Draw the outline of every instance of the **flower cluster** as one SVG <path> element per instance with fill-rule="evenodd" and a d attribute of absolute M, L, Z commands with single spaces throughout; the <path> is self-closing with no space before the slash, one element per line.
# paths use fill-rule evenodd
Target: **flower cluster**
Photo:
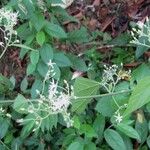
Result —
<path fill-rule="evenodd" d="M 140 46 L 144 46 L 148 48 L 150 48 L 150 21 L 147 17 L 146 20 L 145 24 L 142 22 L 138 22 L 138 29 L 134 28 L 132 30 L 131 34 L 133 38 L 134 39 L 130 42 L 132 43 Z M 138 39 L 137 37 L 138 34 Z"/>
<path fill-rule="evenodd" d="M 17 21 L 18 13 L 12 12 L 12 11 L 5 8 L 1 8 L 0 11 L 0 30 L 2 33 L 4 37 L 4 39 L 0 39 L 3 41 L 0 41 L 0 45 L 3 52 L 2 53 L 0 56 L 1 59 L 2 57 L 8 48 L 9 47 L 17 43 L 19 43 L 19 40 L 17 38 L 17 33 L 15 29 L 14 31 L 14 28 L 17 23 Z"/>
<path fill-rule="evenodd" d="M 28 113 L 34 115 L 35 121 L 34 119 L 35 123 L 36 126 L 33 131 L 35 131 L 41 127 L 42 121 L 52 115 L 55 115 L 60 114 L 63 116 L 64 120 L 66 123 L 67 127 L 69 127 L 73 125 L 73 122 L 70 117 L 70 113 L 68 113 L 68 109 L 71 104 L 71 99 L 73 98 L 73 94 L 70 90 L 70 88 L 67 82 L 68 81 L 64 81 L 65 87 L 62 87 L 58 85 L 58 81 L 56 81 L 53 79 L 54 73 L 54 67 L 55 63 L 54 63 L 50 60 L 49 64 L 48 62 L 49 69 L 45 78 L 43 82 L 43 88 L 42 92 L 41 92 L 37 90 L 37 94 L 39 95 L 39 99 L 35 102 L 31 102 L 29 99 L 29 102 Z M 50 81 L 48 88 L 47 95 L 45 93 L 45 83 L 47 80 L 51 80 Z M 22 119 L 17 121 L 19 123 L 21 123 L 29 121 L 28 119 Z M 40 115 L 43 114 L 44 112 L 44 115 Z M 24 109 L 23 107 L 22 109 Z M 32 119 L 33 121 L 33 118 Z"/>
<path fill-rule="evenodd" d="M 117 84 L 121 79 L 125 80 L 129 80 L 130 79 L 130 75 L 131 71 L 129 71 L 131 70 L 127 71 L 120 69 L 119 68 L 117 65 L 108 66 L 104 65 L 104 72 L 103 72 L 101 84 L 107 91 L 108 92 L 110 93 L 114 91 L 115 87 Z M 122 67 L 122 64 L 121 65 Z"/>

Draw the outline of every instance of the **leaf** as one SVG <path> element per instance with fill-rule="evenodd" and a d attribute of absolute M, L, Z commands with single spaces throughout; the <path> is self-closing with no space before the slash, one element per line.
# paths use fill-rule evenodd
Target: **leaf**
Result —
<path fill-rule="evenodd" d="M 72 64 L 68 57 L 66 56 L 62 53 L 58 53 L 54 54 L 54 62 L 60 67 L 67 67 L 72 65 Z"/>
<path fill-rule="evenodd" d="M 142 111 L 138 111 L 137 113 L 137 117 L 135 125 L 135 128 L 139 135 L 141 140 L 141 144 L 143 144 L 146 140 L 148 133 L 148 125 L 147 120 L 146 120 L 143 112 Z"/>
<path fill-rule="evenodd" d="M 139 82 L 135 88 L 134 89 L 131 96 L 130 97 L 128 104 L 128 106 L 124 113 L 124 116 L 127 116 L 128 115 L 139 108 L 143 106 L 149 102 L 150 102 L 150 77 L 146 77 L 141 80 Z"/>
<path fill-rule="evenodd" d="M 97 109 L 95 110 L 104 116 L 107 117 L 111 117 L 115 111 L 115 110 L 112 104 L 112 97 L 110 96 L 106 97 L 104 97 L 97 99 L 98 101 L 95 109 Z"/>
<path fill-rule="evenodd" d="M 86 27 L 85 29 L 85 27 L 81 27 L 81 29 L 72 31 L 68 33 L 68 39 L 71 41 L 69 42 L 75 43 L 79 43 L 77 44 L 82 43 L 90 41 L 89 40 L 88 36 L 89 37 Z"/>
<path fill-rule="evenodd" d="M 94 81 L 89 79 L 80 77 L 81 78 L 77 78 L 74 85 L 74 95 L 78 97 L 87 96 L 91 96 L 97 94 L 97 92 L 99 88 L 99 82 Z M 82 98 L 78 98 L 80 99 L 76 99 L 72 101 L 72 111 L 74 111 L 78 113 L 79 113 L 83 112 L 86 107 L 89 102 L 90 104 L 91 98 L 84 99 Z"/>
<path fill-rule="evenodd" d="M 30 115 L 26 116 L 24 120 L 26 120 L 24 124 L 23 128 L 21 132 L 21 137 L 25 138 L 26 137 L 30 134 L 30 131 L 31 133 L 35 125 L 35 116 L 32 114 L 28 114 Z"/>
<path fill-rule="evenodd" d="M 72 63 L 72 68 L 78 71 L 81 71 L 86 72 L 88 70 L 88 66 L 87 68 L 85 61 L 83 59 L 76 57 L 78 56 L 72 55 L 71 54 L 69 55 L 68 56 Z"/>
<path fill-rule="evenodd" d="M 0 118 L 0 139 L 1 139 L 5 136 L 8 131 L 9 125 L 9 121 L 5 118 L 6 119 Z"/>
<path fill-rule="evenodd" d="M 96 145 L 97 144 L 93 144 L 95 143 L 89 141 L 88 144 L 87 143 L 84 147 L 84 150 L 97 150 Z"/>
<path fill-rule="evenodd" d="M 45 33 L 42 31 L 41 31 L 37 33 L 36 38 L 37 43 L 41 46 L 44 44 L 45 40 Z"/>
<path fill-rule="evenodd" d="M 98 136 L 96 132 L 92 126 L 88 124 L 82 124 L 79 131 L 83 134 L 85 134 L 86 137 L 90 138 L 97 137 Z"/>
<path fill-rule="evenodd" d="M 41 80 L 37 79 L 36 79 L 32 85 L 31 89 L 30 93 L 31 91 L 31 98 L 36 98 L 38 95 L 36 91 L 38 90 L 39 91 L 43 90 L 42 89 L 42 85 L 43 85 Z"/>
<path fill-rule="evenodd" d="M 44 29 L 45 29 L 46 32 L 51 36 L 59 39 L 63 38 L 67 38 L 67 34 L 65 32 L 59 25 L 49 22 L 47 22 Z"/>
<path fill-rule="evenodd" d="M 135 82 L 136 80 L 137 83 L 142 79 L 147 76 L 150 76 L 150 65 L 148 64 L 143 63 L 143 64 L 138 67 L 133 71 L 131 77 L 132 75 L 131 82 Z"/>
<path fill-rule="evenodd" d="M 96 132 L 98 135 L 99 139 L 102 139 L 103 138 L 103 134 L 105 126 L 105 117 L 100 114 L 99 116 L 99 113 L 94 121 L 93 126 L 93 127 Z"/>
<path fill-rule="evenodd" d="M 84 149 L 84 145 L 82 143 L 78 142 L 75 142 L 71 143 L 67 149 L 68 150 L 84 150 L 83 147 Z"/>
<path fill-rule="evenodd" d="M 110 147 L 111 145 L 112 149 L 117 150 L 126 150 L 126 147 L 122 138 L 119 134 L 119 133 L 114 130 L 110 129 L 106 129 L 108 130 L 105 130 L 104 135 L 106 141 L 109 145 Z"/>
<path fill-rule="evenodd" d="M 4 76 L 0 74 L 0 94 L 3 94 L 7 92 L 11 89 L 13 88 L 13 86 L 10 80 L 8 79 Z"/>
<path fill-rule="evenodd" d="M 20 88 L 22 92 L 25 92 L 28 86 L 28 82 L 26 77 L 22 80 Z"/>
<path fill-rule="evenodd" d="M 27 67 L 26 74 L 27 72 L 27 76 L 33 74 L 36 69 L 36 65 L 35 65 L 31 63 L 29 63 Z"/>
<path fill-rule="evenodd" d="M 141 141 L 140 137 L 137 131 L 132 127 L 128 125 L 121 123 L 120 122 L 117 126 L 117 129 L 129 137 L 133 138 L 134 139 L 138 139 L 136 140 Z"/>
<path fill-rule="evenodd" d="M 43 28 L 45 24 L 45 20 L 43 15 L 39 12 L 35 12 L 37 13 L 32 13 L 31 17 L 31 21 L 36 30 L 39 31 Z"/>
<path fill-rule="evenodd" d="M 24 97 L 20 94 L 19 93 L 15 100 L 13 105 L 13 109 L 17 112 L 23 114 L 29 113 L 28 112 L 28 103 L 27 99 L 24 98 L 26 97 Z"/>
<path fill-rule="evenodd" d="M 44 63 L 47 64 L 49 61 L 53 59 L 53 50 L 51 46 L 52 45 L 46 44 L 45 44 L 39 49 L 41 58 Z"/>
<path fill-rule="evenodd" d="M 44 79 L 46 75 L 48 71 L 48 69 L 49 69 L 47 65 L 42 62 L 39 62 L 37 66 L 37 70 L 40 75 L 41 75 Z"/>
<path fill-rule="evenodd" d="M 39 59 L 39 51 L 31 51 L 30 56 L 31 63 L 35 65 L 38 63 Z"/>

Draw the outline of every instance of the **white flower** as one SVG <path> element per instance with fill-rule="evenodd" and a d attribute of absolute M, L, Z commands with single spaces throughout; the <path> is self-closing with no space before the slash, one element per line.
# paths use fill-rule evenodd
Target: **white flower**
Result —
<path fill-rule="evenodd" d="M 119 123 L 123 120 L 123 115 L 122 117 L 118 111 L 115 116 L 114 114 L 115 119 L 116 117 L 116 122 Z"/>

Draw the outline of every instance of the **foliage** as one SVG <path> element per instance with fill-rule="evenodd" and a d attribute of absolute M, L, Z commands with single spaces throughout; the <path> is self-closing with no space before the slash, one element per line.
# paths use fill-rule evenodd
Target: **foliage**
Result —
<path fill-rule="evenodd" d="M 150 102 L 150 96 L 149 92 L 150 88 L 150 64 L 146 62 L 131 70 L 124 68 L 123 63 L 131 63 L 139 58 L 143 61 L 141 56 L 146 49 L 141 47 L 143 44 L 139 46 L 139 42 L 149 41 L 149 29 L 148 31 L 149 22 L 147 21 L 143 29 L 140 30 L 138 39 L 134 37 L 134 44 L 138 44 L 135 54 L 133 45 L 128 45 L 131 40 L 131 35 L 124 33 L 114 39 L 107 33 L 103 33 L 99 31 L 95 31 L 91 33 L 83 26 L 68 33 L 62 23 L 65 21 L 76 23 L 79 21 L 70 16 L 65 9 L 61 8 L 61 0 L 58 0 L 56 5 L 53 0 L 29 0 L 31 1 L 21 0 L 19 1 L 11 0 L 5 4 L 5 7 L 0 9 L 0 14 L 4 14 L 0 18 L 0 29 L 6 28 L 4 33 L 12 33 L 13 38 L 8 34 L 8 39 L 5 38 L 6 41 L 0 43 L 2 55 L 3 57 L 6 50 L 9 51 L 8 47 L 20 47 L 20 59 L 27 59 L 26 73 L 21 82 L 18 94 L 14 75 L 10 79 L 0 74 L 0 149 L 33 149 L 42 150 L 49 149 L 56 150 L 60 149 L 65 150 L 107 150 L 111 149 L 118 150 L 132 150 L 138 145 L 139 150 L 150 148 L 149 124 Z M 102 39 L 101 43 L 113 46 L 112 51 L 109 56 L 103 53 L 96 51 L 96 44 L 90 49 L 83 52 L 82 57 L 62 51 L 57 48 L 58 44 L 66 45 L 95 43 L 99 38 Z M 19 19 L 15 24 L 10 24 L 10 13 Z M 11 44 L 7 40 L 12 38 Z M 77 73 L 77 77 L 73 78 L 75 73 Z M 79 78 L 79 74 L 84 74 Z M 32 81 L 28 80 L 31 76 Z M 8 24 L 11 30 L 8 30 Z M 143 36 L 145 40 L 142 40 Z"/>

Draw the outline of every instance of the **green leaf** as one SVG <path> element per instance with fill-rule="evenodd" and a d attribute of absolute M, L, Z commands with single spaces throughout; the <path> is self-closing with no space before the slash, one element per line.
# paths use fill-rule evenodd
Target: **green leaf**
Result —
<path fill-rule="evenodd" d="M 137 117 L 135 125 L 135 128 L 139 135 L 141 140 L 141 144 L 143 144 L 146 140 L 148 133 L 148 125 L 147 120 L 146 120 L 143 112 L 142 111 L 138 111 L 137 113 Z"/>
<path fill-rule="evenodd" d="M 22 129 L 21 133 L 21 137 L 25 138 L 26 137 L 30 134 L 30 131 L 31 133 L 35 125 L 35 116 L 32 114 L 28 114 L 30 115 L 26 116 L 24 120 L 26 120 L 24 123 L 23 129 Z"/>
<path fill-rule="evenodd" d="M 42 29 L 45 24 L 45 22 L 44 15 L 43 15 L 39 12 L 35 12 L 37 13 L 32 13 L 31 17 L 31 21 L 36 30 L 39 31 Z"/>
<path fill-rule="evenodd" d="M 97 145 L 92 142 L 88 142 L 90 141 L 87 142 L 89 143 L 84 146 L 84 150 L 97 150 L 96 146 Z"/>
<path fill-rule="evenodd" d="M 71 143 L 67 149 L 68 150 L 84 150 L 83 147 L 84 149 L 84 145 L 82 143 L 78 142 L 75 142 Z"/>
<path fill-rule="evenodd" d="M 29 63 L 27 67 L 26 74 L 27 72 L 27 76 L 33 74 L 36 69 L 36 65 L 35 65 L 31 63 Z"/>
<path fill-rule="evenodd" d="M 76 70 L 85 72 L 88 70 L 88 66 L 87 68 L 85 61 L 83 59 L 76 57 L 78 56 L 72 55 L 71 54 L 69 55 L 68 56 L 72 63 L 72 68 Z"/>
<path fill-rule="evenodd" d="M 54 54 L 54 62 L 60 67 L 67 67 L 72 65 L 72 64 L 68 57 L 66 56 L 62 53 L 58 53 Z"/>
<path fill-rule="evenodd" d="M 91 96 L 97 94 L 97 92 L 99 88 L 99 82 L 94 81 L 89 79 L 80 77 L 81 78 L 77 78 L 74 85 L 74 92 L 75 96 L 79 97 L 86 96 Z M 74 111 L 78 113 L 79 113 L 83 112 L 86 107 L 89 102 L 90 104 L 91 98 L 87 98 L 83 99 L 84 98 L 78 98 L 80 99 L 76 99 L 72 101 L 72 111 Z"/>
<path fill-rule="evenodd" d="M 24 98 L 26 97 L 24 97 L 20 94 L 19 93 L 15 100 L 13 105 L 13 109 L 17 112 L 22 113 L 20 114 L 24 114 L 28 113 L 28 103 L 27 99 Z"/>
<path fill-rule="evenodd" d="M 148 147 L 150 148 L 150 135 L 149 135 L 146 142 L 147 142 Z"/>
<path fill-rule="evenodd" d="M 109 145 L 110 147 L 111 145 L 112 149 L 117 150 L 126 150 L 126 147 L 122 138 L 119 134 L 119 133 L 114 130 L 110 129 L 106 129 L 108 130 L 105 130 L 104 135 L 106 141 Z"/>
<path fill-rule="evenodd" d="M 141 141 L 140 137 L 137 131 L 132 127 L 128 125 L 121 123 L 120 122 L 117 126 L 117 129 L 129 137 L 134 138 L 132 139 L 136 139 L 140 141 Z"/>
<path fill-rule="evenodd" d="M 70 42 L 75 43 L 82 43 L 90 41 L 89 40 L 88 36 L 89 37 L 86 27 L 85 29 L 85 27 L 81 27 L 81 29 L 77 30 L 76 30 L 69 32 L 68 37 L 70 41 Z"/>
<path fill-rule="evenodd" d="M 22 92 L 25 92 L 28 86 L 28 82 L 26 77 L 22 80 L 20 88 Z"/>
<path fill-rule="evenodd" d="M 41 91 L 42 89 L 42 85 L 43 85 L 41 80 L 37 79 L 36 79 L 32 85 L 31 89 L 30 93 L 31 91 L 31 96 L 32 98 L 36 98 L 38 95 L 36 91 L 36 90 Z"/>
<path fill-rule="evenodd" d="M 96 132 L 92 126 L 88 124 L 82 124 L 79 131 L 83 134 L 85 134 L 85 136 L 89 138 L 96 137 L 98 136 Z"/>
<path fill-rule="evenodd" d="M 45 40 L 45 33 L 42 31 L 41 31 L 37 33 L 36 37 L 37 43 L 41 46 L 44 44 Z"/>
<path fill-rule="evenodd" d="M 44 26 L 46 27 L 44 28 L 47 33 L 51 36 L 59 39 L 63 38 L 67 38 L 67 35 L 63 29 L 58 25 L 53 23 L 47 22 L 48 23 Z"/>
<path fill-rule="evenodd" d="M 104 116 L 107 117 L 111 117 L 115 111 L 114 106 L 113 108 L 112 97 L 111 96 L 107 96 L 107 97 L 98 98 L 97 100 L 98 100 L 97 104 L 95 109 L 97 109 L 95 110 Z"/>
<path fill-rule="evenodd" d="M 13 88 L 13 86 L 10 80 L 8 79 L 4 76 L 0 74 L 0 94 L 3 94 L 7 92 L 11 89 Z"/>
<path fill-rule="evenodd" d="M 49 68 L 48 67 L 45 63 L 41 62 L 39 62 L 37 66 L 37 69 L 40 75 L 41 75 L 44 79 L 47 73 Z"/>
<path fill-rule="evenodd" d="M 39 59 L 39 51 L 31 51 L 30 56 L 31 63 L 35 65 L 38 63 Z"/>
<path fill-rule="evenodd" d="M 47 64 L 49 61 L 53 59 L 53 50 L 51 46 L 52 45 L 46 44 L 45 44 L 39 49 L 41 58 L 44 63 Z"/>
<path fill-rule="evenodd" d="M 5 136 L 8 131 L 9 125 L 9 121 L 5 118 L 6 119 L 0 118 L 0 139 L 1 139 Z"/>
<path fill-rule="evenodd" d="M 98 135 L 99 139 L 102 139 L 103 137 L 103 133 L 105 126 L 105 117 L 100 114 L 99 116 L 99 113 L 94 121 L 93 126 L 93 127 L 96 132 Z"/>
<path fill-rule="evenodd" d="M 150 77 L 146 77 L 141 80 L 139 82 L 135 88 L 134 89 L 131 96 L 130 97 L 128 104 L 128 106 L 124 113 L 124 116 L 128 115 L 139 108 L 143 106 L 149 102 L 150 102 Z"/>
<path fill-rule="evenodd" d="M 143 63 L 143 64 L 138 67 L 133 71 L 131 77 L 132 75 L 131 82 L 133 82 L 133 84 L 136 80 L 137 83 L 142 79 L 147 76 L 150 76 L 150 65 L 148 64 Z"/>

